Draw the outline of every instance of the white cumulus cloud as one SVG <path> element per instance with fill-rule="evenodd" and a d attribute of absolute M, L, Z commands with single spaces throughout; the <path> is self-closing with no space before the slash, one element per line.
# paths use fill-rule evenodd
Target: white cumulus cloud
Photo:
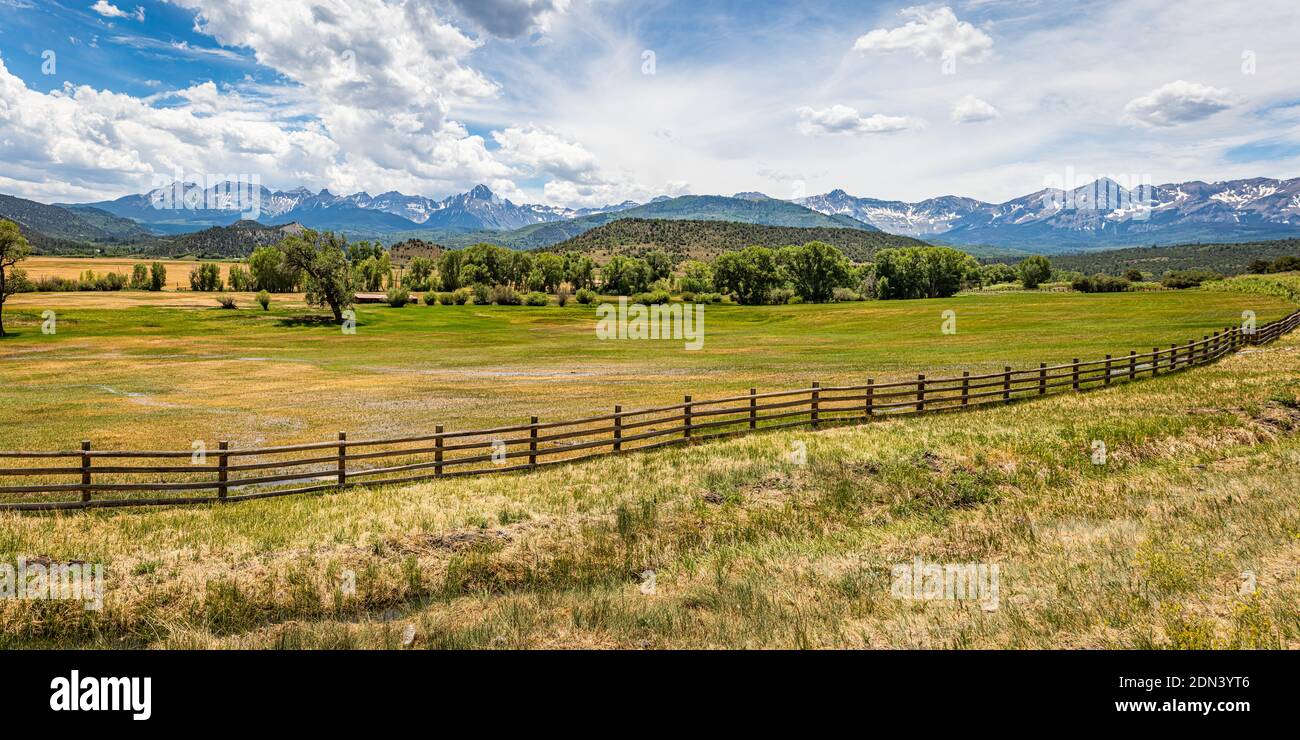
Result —
<path fill-rule="evenodd" d="M 134 11 L 130 12 L 125 11 L 110 3 L 105 0 L 98 0 L 95 4 L 90 7 L 93 11 L 105 17 L 114 18 L 134 18 L 139 21 L 144 21 L 145 17 L 145 11 L 143 7 L 137 6 Z"/>
<path fill-rule="evenodd" d="M 968 94 L 954 104 L 951 115 L 952 120 L 957 123 L 974 123 L 991 121 L 999 117 L 1000 113 L 995 107 L 983 100 Z"/>
<path fill-rule="evenodd" d="M 543 32 L 548 30 L 551 18 L 566 11 L 570 0 L 452 0 L 461 14 L 492 35 L 503 38 L 516 38 L 532 32 Z"/>
<path fill-rule="evenodd" d="M 501 131 L 493 131 L 492 136 L 499 146 L 503 159 L 524 167 L 530 176 L 549 176 L 572 181 L 594 180 L 600 176 L 597 158 L 580 143 L 565 138 L 556 132 L 545 128 L 529 125 L 521 127 L 511 127 Z"/>
<path fill-rule="evenodd" d="M 852 107 L 837 104 L 825 109 L 817 109 L 807 106 L 800 107 L 796 111 L 800 118 L 799 131 L 805 135 L 850 134 L 866 134 L 889 133 L 925 127 L 923 121 L 905 116 L 888 116 L 878 113 L 866 117 Z"/>
<path fill-rule="evenodd" d="M 1166 84 L 1129 102 L 1124 108 L 1130 119 L 1149 126 L 1167 127 L 1200 120 L 1231 107 L 1239 102 L 1238 98 L 1226 89 L 1180 80 Z"/>
<path fill-rule="evenodd" d="M 875 29 L 859 37 L 855 42 L 854 50 L 865 53 L 878 53 L 909 49 L 918 57 L 938 61 L 946 55 L 969 62 L 980 62 L 992 54 L 993 38 L 968 22 L 960 21 L 950 7 L 932 7 L 915 6 L 903 9 L 899 14 L 912 20 L 901 26 L 889 29 Z"/>

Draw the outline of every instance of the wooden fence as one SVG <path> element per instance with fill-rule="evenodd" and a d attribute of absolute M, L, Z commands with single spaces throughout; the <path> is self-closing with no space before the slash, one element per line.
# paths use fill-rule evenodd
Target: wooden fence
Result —
<path fill-rule="evenodd" d="M 751 387 L 748 394 L 703 401 L 686 396 L 681 404 L 626 411 L 615 405 L 613 413 L 574 420 L 542 422 L 535 416 L 526 424 L 467 431 L 446 431 L 439 425 L 432 434 L 375 440 L 349 440 L 344 432 L 325 442 L 234 450 L 223 440 L 215 451 L 196 457 L 195 451 L 132 451 L 96 450 L 85 440 L 80 450 L 37 452 L 0 451 L 0 464 L 10 459 L 47 461 L 46 467 L 0 467 L 0 480 L 22 479 L 20 484 L 0 485 L 0 510 L 41 510 L 228 502 L 353 487 L 399 484 L 447 477 L 529 470 L 596 457 L 777 428 L 865 422 L 875 417 L 953 410 L 1068 391 L 1079 391 L 1178 371 L 1212 362 L 1242 347 L 1269 343 L 1300 325 L 1300 310 L 1251 332 L 1231 327 L 1182 344 L 1096 360 L 1015 370 L 940 378 L 918 375 L 916 380 L 843 386 L 824 386 L 760 393 Z M 168 461 L 173 464 L 141 464 L 137 461 Z"/>

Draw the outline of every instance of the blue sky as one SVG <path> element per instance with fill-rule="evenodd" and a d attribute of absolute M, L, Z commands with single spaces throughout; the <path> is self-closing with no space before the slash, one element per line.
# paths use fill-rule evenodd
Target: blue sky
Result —
<path fill-rule="evenodd" d="M 583 206 L 665 194 L 761 191 L 782 198 L 842 188 L 856 195 L 913 200 L 952 193 L 1000 202 L 1073 177 L 1130 176 L 1157 182 L 1300 176 L 1300 56 L 1293 39 L 1300 17 L 1295 0 L 1261 0 L 1233 8 L 1205 0 L 1077 4 L 976 0 L 920 5 L 910 2 L 641 2 L 605 0 L 0 0 L 0 191 L 46 201 L 89 201 L 149 190 L 176 177 L 255 176 L 268 187 L 448 195 L 482 183 L 517 201 Z"/>

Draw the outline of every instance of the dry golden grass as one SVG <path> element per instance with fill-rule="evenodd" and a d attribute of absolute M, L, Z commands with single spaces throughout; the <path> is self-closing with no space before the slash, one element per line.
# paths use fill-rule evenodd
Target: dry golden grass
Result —
<path fill-rule="evenodd" d="M 67 279 L 77 279 L 88 269 L 98 274 L 116 272 L 124 275 L 129 279 L 135 264 L 151 264 L 156 261 L 161 262 L 167 269 L 167 290 L 189 289 L 189 272 L 200 263 L 196 260 L 183 260 L 139 258 L 89 257 L 34 256 L 22 262 L 21 266 L 31 280 L 46 277 L 57 277 Z M 230 267 L 236 262 L 216 262 L 220 268 L 223 282 L 228 279 Z"/>
<path fill-rule="evenodd" d="M 0 516 L 0 560 L 39 555 L 106 563 L 108 595 L 102 613 L 67 602 L 0 602 L 0 644 L 186 647 L 403 647 L 496 647 L 1063 647 L 1300 648 L 1300 383 L 1296 376 L 1300 340 L 1293 336 L 1205 368 L 1116 388 L 952 415 L 888 420 L 861 427 L 775 433 L 535 472 L 201 508 Z M 997 563 L 1001 569 L 999 607 L 989 612 L 970 602 L 915 602 L 891 598 L 891 566 L 918 556 L 939 563 Z M 1090 460 L 1094 439 L 1108 446 L 1105 466 Z M 640 573 L 655 571 L 656 593 L 642 593 Z M 790 458 L 798 443 L 806 444 L 806 465 Z M 1244 573 L 1253 574 L 1254 592 L 1242 592 Z"/>

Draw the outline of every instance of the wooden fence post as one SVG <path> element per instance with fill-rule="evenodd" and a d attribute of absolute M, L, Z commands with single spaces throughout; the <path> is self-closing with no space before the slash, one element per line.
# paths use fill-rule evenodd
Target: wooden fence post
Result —
<path fill-rule="evenodd" d="M 865 415 L 868 420 L 874 413 L 874 378 L 868 378 L 867 383 L 865 403 Z"/>
<path fill-rule="evenodd" d="M 1046 370 L 1047 364 L 1044 362 L 1040 362 L 1039 377 L 1039 395 L 1044 395 L 1046 392 Z"/>
<path fill-rule="evenodd" d="M 444 441 L 442 435 L 445 429 L 441 424 L 435 427 L 435 476 L 440 476 L 444 475 L 444 455 L 443 451 Z"/>
<path fill-rule="evenodd" d="M 613 449 L 616 452 L 622 450 L 622 405 L 615 405 L 614 410 L 614 425 L 613 434 L 614 438 Z"/>
<path fill-rule="evenodd" d="M 1200 351 L 1200 363 L 1203 364 L 1209 361 L 1210 341 L 1210 334 L 1204 334 Z"/>
<path fill-rule="evenodd" d="M 1152 377 L 1154 377 L 1158 374 L 1161 351 L 1159 347 L 1153 347 L 1152 358 Z"/>
<path fill-rule="evenodd" d="M 91 499 L 91 456 L 88 454 L 91 449 L 91 442 L 84 439 L 81 443 L 82 456 L 81 457 L 81 500 L 88 503 Z"/>
<path fill-rule="evenodd" d="M 219 448 L 220 454 L 218 460 L 219 464 L 218 473 L 218 480 L 219 484 L 218 493 L 218 497 L 220 501 L 224 502 L 228 493 L 228 488 L 227 484 L 228 478 L 228 456 L 226 453 L 229 448 L 226 439 L 219 442 Z"/>
<path fill-rule="evenodd" d="M 970 371 L 963 371 L 961 405 L 966 407 L 969 403 L 969 389 L 970 383 L 969 379 L 970 375 Z"/>
<path fill-rule="evenodd" d="M 684 398 L 685 407 L 684 410 L 684 439 L 690 439 L 692 435 L 692 397 L 687 394 Z"/>
<path fill-rule="evenodd" d="M 926 376 L 919 373 L 917 383 L 917 397 L 916 412 L 923 412 L 925 405 L 926 381 Z"/>
<path fill-rule="evenodd" d="M 1132 350 L 1131 349 L 1129 357 L 1129 380 L 1136 380 L 1136 351 Z"/>
<path fill-rule="evenodd" d="M 1072 389 L 1077 392 L 1080 388 L 1080 362 L 1079 358 L 1073 358 L 1072 377 Z"/>
<path fill-rule="evenodd" d="M 1104 381 L 1104 385 L 1111 385 L 1112 365 L 1112 356 L 1108 353 L 1105 358 Z"/>
<path fill-rule="evenodd" d="M 538 446 L 537 437 L 538 439 L 538 431 L 537 426 L 539 417 L 533 416 L 530 420 L 529 464 L 530 467 L 535 468 L 537 463 L 536 462 Z"/>
<path fill-rule="evenodd" d="M 812 384 L 810 413 L 812 429 L 816 430 L 819 426 L 820 394 L 820 382 L 815 380 Z"/>
<path fill-rule="evenodd" d="M 338 436 L 337 473 L 337 486 L 344 487 L 346 483 L 347 474 L 346 469 L 346 452 L 347 448 L 346 441 L 347 437 L 345 431 L 339 431 Z"/>
<path fill-rule="evenodd" d="M 749 429 L 752 430 L 756 429 L 757 419 L 757 407 L 756 388 L 749 388 Z"/>
<path fill-rule="evenodd" d="M 1011 366 L 1004 366 L 1003 398 L 1005 402 L 1010 402 L 1011 398 Z"/>

